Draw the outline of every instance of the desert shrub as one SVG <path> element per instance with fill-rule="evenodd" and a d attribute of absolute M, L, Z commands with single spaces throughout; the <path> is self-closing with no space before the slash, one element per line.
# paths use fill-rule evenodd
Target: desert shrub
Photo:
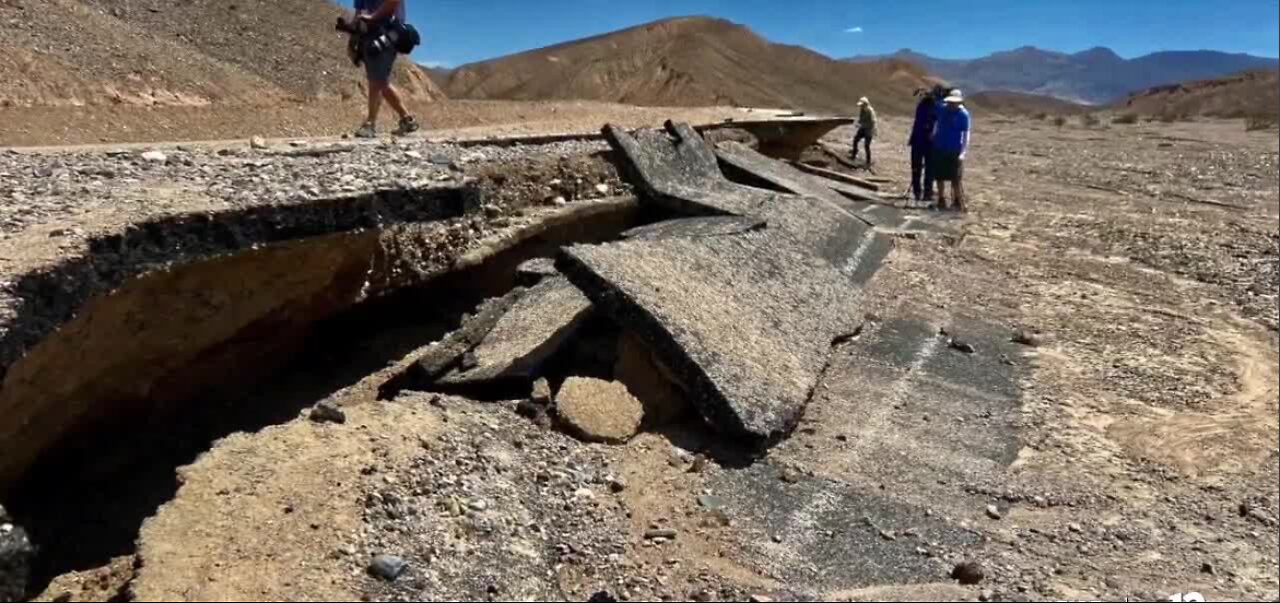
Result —
<path fill-rule="evenodd" d="M 1101 123 L 1100 117 L 1092 113 L 1085 113 L 1080 115 L 1079 119 L 1082 125 L 1086 127 L 1098 127 Z"/>
<path fill-rule="evenodd" d="M 1259 116 L 1255 115 L 1247 118 L 1245 122 L 1246 127 L 1246 131 L 1262 131 L 1277 128 L 1278 123 L 1275 117 L 1271 116 Z"/>
<path fill-rule="evenodd" d="M 1053 123 L 1060 128 L 1066 125 L 1067 121 L 1068 121 L 1066 117 L 1060 115 L 1053 118 Z"/>
<path fill-rule="evenodd" d="M 1045 112 L 1039 112 L 1034 115 L 1033 118 L 1039 121 L 1043 121 L 1048 120 L 1049 114 Z"/>
<path fill-rule="evenodd" d="M 1168 124 L 1177 122 L 1180 120 L 1180 116 L 1176 113 L 1169 110 L 1165 110 L 1158 115 L 1158 119 L 1160 122 Z"/>
<path fill-rule="evenodd" d="M 1130 125 L 1139 123 L 1139 115 L 1134 112 L 1127 112 L 1114 117 L 1112 121 L 1116 124 Z"/>

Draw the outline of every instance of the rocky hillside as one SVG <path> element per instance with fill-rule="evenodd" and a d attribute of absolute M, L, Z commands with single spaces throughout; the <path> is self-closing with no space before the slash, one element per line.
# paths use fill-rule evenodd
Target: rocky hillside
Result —
<path fill-rule="evenodd" d="M 1096 48 L 1073 54 L 1049 51 L 1033 47 L 1024 47 L 971 60 L 938 59 L 909 50 L 903 50 L 888 56 L 856 57 L 847 60 L 854 63 L 891 58 L 911 62 L 936 75 L 970 91 L 999 90 L 1045 95 L 1076 102 L 1104 104 L 1122 100 L 1131 94 L 1151 87 L 1192 80 L 1217 78 L 1251 69 L 1277 67 L 1276 59 L 1209 51 L 1180 51 L 1160 52 L 1126 60 L 1107 48 Z"/>
<path fill-rule="evenodd" d="M 852 113 L 857 97 L 870 96 L 882 110 L 907 111 L 912 106 L 911 90 L 928 82 L 924 71 L 906 62 L 893 60 L 857 65 L 840 62 L 804 48 L 772 43 L 743 26 L 727 21 L 699 16 L 666 20 L 461 67 L 449 73 L 443 85 L 451 98 L 544 100 L 549 99 L 589 99 L 643 105 L 693 106 L 700 105 L 731 105 Z"/>
<path fill-rule="evenodd" d="M 360 96 L 363 73 L 346 58 L 345 37 L 333 31 L 333 20 L 342 10 L 328 0 L 183 0 L 177 3 L 146 0 L 0 0 L 0 78 L 6 83 L 0 90 L 0 106 L 160 105 L 201 106 L 214 104 L 295 101 Z M 437 98 L 443 95 L 420 69 L 405 62 L 397 75 L 398 81 L 413 96 Z"/>
<path fill-rule="evenodd" d="M 1255 70 L 1227 77 L 1156 87 L 1133 95 L 1122 104 L 1125 109 L 1139 114 L 1176 117 L 1203 116 L 1233 118 L 1262 118 L 1274 121 L 1280 118 L 1280 70 Z"/>

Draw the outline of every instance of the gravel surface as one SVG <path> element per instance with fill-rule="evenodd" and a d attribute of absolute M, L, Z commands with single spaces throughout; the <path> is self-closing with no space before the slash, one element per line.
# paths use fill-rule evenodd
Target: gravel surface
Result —
<path fill-rule="evenodd" d="M 77 221 L 74 217 L 103 209 L 129 212 L 135 220 L 166 213 L 166 197 L 199 197 L 207 211 L 241 209 L 270 204 L 303 204 L 310 201 L 386 189 L 405 189 L 461 182 L 487 164 L 502 163 L 529 157 L 558 158 L 584 155 L 607 149 L 601 142 L 565 142 L 531 148 L 471 147 L 413 141 L 368 144 L 336 143 L 314 144 L 299 140 L 280 149 L 233 148 L 214 151 L 199 147 L 182 147 L 170 150 L 112 150 L 50 154 L 0 153 L 0 241 L 30 227 Z M 75 236 L 75 227 L 61 229 L 51 236 Z"/>

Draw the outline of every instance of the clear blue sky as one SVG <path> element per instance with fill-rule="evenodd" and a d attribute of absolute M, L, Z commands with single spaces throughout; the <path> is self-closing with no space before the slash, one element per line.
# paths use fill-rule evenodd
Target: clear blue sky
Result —
<path fill-rule="evenodd" d="M 419 62 L 454 66 L 632 26 L 670 16 L 711 15 L 743 23 L 773 41 L 801 45 L 835 57 L 887 53 L 905 47 L 943 58 L 970 58 L 1026 45 L 1071 52 L 1104 45 L 1127 57 L 1171 49 L 1209 49 L 1276 57 L 1280 52 L 1280 2 L 1273 0 L 665 0 L 407 0 L 410 19 L 423 34 L 424 44 L 414 56 Z M 349 7 L 352 0 L 339 0 Z"/>

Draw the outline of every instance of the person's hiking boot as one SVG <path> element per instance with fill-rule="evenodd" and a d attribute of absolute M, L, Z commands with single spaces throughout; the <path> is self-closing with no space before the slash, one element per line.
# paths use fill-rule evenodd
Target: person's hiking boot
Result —
<path fill-rule="evenodd" d="M 397 136 L 405 136 L 416 132 L 421 128 L 415 117 L 408 115 L 400 119 L 398 127 L 394 133 Z"/>
<path fill-rule="evenodd" d="M 353 135 L 357 138 L 368 139 L 377 138 L 377 133 L 376 126 L 372 123 L 366 122 L 357 129 Z"/>

